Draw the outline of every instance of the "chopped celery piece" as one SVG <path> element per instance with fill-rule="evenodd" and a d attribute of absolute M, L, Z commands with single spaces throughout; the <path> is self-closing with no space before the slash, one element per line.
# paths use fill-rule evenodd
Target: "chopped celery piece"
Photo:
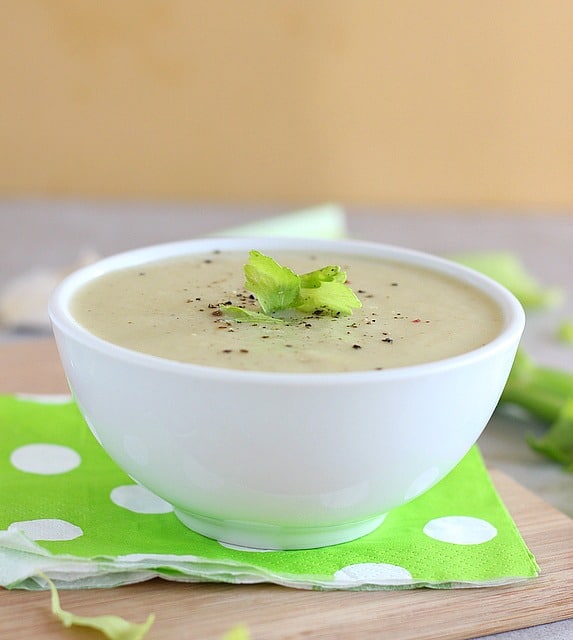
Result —
<path fill-rule="evenodd" d="M 529 437 L 528 441 L 532 448 L 564 465 L 567 470 L 573 472 L 573 397 L 570 397 L 564 404 L 557 418 L 548 431 L 540 438 Z"/>
<path fill-rule="evenodd" d="M 517 354 L 511 370 L 510 375 L 502 395 L 501 401 L 509 402 L 520 406 L 539 419 L 549 422 L 556 420 L 565 401 L 573 396 L 573 374 L 563 371 L 539 365 L 520 348 Z"/>
<path fill-rule="evenodd" d="M 455 261 L 482 273 L 497 281 L 511 291 L 526 309 L 539 309 L 555 306 L 562 301 L 562 291 L 554 287 L 548 287 L 539 283 L 525 268 L 518 256 L 509 252 L 480 252 L 461 254 L 450 257 Z"/>
<path fill-rule="evenodd" d="M 564 320 L 558 328 L 557 333 L 557 337 L 559 341 L 565 344 L 573 345 L 573 320 Z"/>
<path fill-rule="evenodd" d="M 573 373 L 539 365 L 520 348 L 517 354 L 500 401 L 519 406 L 534 416 L 550 425 L 548 432 L 540 439 L 528 438 L 529 444 L 536 450 L 564 464 L 569 471 L 573 471 Z"/>

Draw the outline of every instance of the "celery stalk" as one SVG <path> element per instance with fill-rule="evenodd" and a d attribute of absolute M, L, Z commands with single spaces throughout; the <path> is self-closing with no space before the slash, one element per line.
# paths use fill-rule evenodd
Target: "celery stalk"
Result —
<path fill-rule="evenodd" d="M 570 397 L 563 405 L 557 418 L 548 431 L 540 438 L 527 437 L 527 440 L 532 448 L 564 465 L 567 471 L 573 472 L 573 397 Z"/>
<path fill-rule="evenodd" d="M 568 345 L 573 345 L 573 320 L 566 319 L 568 320 L 563 320 L 557 330 L 557 339 L 561 342 Z"/>
<path fill-rule="evenodd" d="M 332 203 L 326 203 L 276 216 L 220 231 L 209 235 L 240 236 L 251 236 L 255 237 L 270 236 L 289 236 L 332 239 L 337 239 L 345 237 L 347 232 L 346 214 L 342 206 Z"/>
<path fill-rule="evenodd" d="M 549 425 L 549 429 L 542 438 L 536 439 L 528 436 L 527 441 L 535 450 L 565 465 L 566 469 L 573 472 L 573 373 L 539 365 L 520 348 L 514 362 L 500 402 L 515 405 Z M 549 308 L 561 303 L 563 292 L 557 288 L 545 286 L 529 273 L 516 255 L 509 252 L 479 252 L 463 255 L 451 256 L 451 258 L 494 279 L 512 292 L 527 311 Z M 573 323 L 569 326 L 566 322 L 558 335 L 564 342 L 573 341 Z"/>
<path fill-rule="evenodd" d="M 502 401 L 509 402 L 522 406 L 538 418 L 548 421 L 556 420 L 564 403 L 568 398 L 573 397 L 573 374 L 563 371 L 539 365 L 520 348 L 517 354 L 502 396 Z"/>
<path fill-rule="evenodd" d="M 541 309 L 555 306 L 561 303 L 563 298 L 563 291 L 555 287 L 548 287 L 538 282 L 534 276 L 527 271 L 517 255 L 510 252 L 483 252 L 469 253 L 451 256 L 451 259 L 480 272 L 494 279 L 511 291 L 526 309 Z"/>
<path fill-rule="evenodd" d="M 524 409 L 532 415 L 550 425 L 546 434 L 541 439 L 527 438 L 528 443 L 537 451 L 565 465 L 569 471 L 573 471 L 573 374 L 537 364 L 521 348 L 517 354 L 500 402 L 513 404 Z"/>

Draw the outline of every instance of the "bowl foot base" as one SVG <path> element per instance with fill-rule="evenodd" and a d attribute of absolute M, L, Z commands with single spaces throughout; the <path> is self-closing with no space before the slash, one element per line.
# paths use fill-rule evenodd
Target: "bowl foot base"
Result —
<path fill-rule="evenodd" d="M 206 517 L 175 509 L 175 514 L 183 524 L 195 532 L 228 545 L 264 550 L 290 550 L 316 548 L 348 542 L 366 535 L 376 529 L 385 518 L 384 514 L 362 521 L 342 525 L 318 527 L 293 527 L 270 525 L 232 520 L 222 520 Z"/>

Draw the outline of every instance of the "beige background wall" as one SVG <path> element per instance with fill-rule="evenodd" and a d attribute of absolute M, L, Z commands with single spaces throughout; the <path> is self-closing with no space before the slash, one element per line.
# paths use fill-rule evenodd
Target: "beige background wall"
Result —
<path fill-rule="evenodd" d="M 28 195 L 273 202 L 336 200 L 366 204 L 530 207 L 573 210 L 573 3 L 569 1 L 465 0 L 376 1 L 370 0 L 8 0 L 0 2 L 0 197 Z"/>

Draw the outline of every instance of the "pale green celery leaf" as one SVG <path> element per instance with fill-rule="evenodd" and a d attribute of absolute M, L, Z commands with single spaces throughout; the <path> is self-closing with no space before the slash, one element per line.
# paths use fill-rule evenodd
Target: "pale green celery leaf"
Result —
<path fill-rule="evenodd" d="M 486 275 L 497 281 L 511 291 L 518 299 L 524 307 L 530 309 L 551 307 L 556 305 L 562 300 L 563 292 L 557 288 L 542 285 L 527 271 L 517 255 L 507 252 L 477 252 L 450 256 L 454 260 Z"/>
<path fill-rule="evenodd" d="M 232 305 L 221 305 L 220 310 L 227 316 L 238 322 L 261 323 L 261 324 L 270 323 L 283 323 L 284 321 L 280 318 L 267 315 L 263 313 Z"/>
<path fill-rule="evenodd" d="M 291 269 L 280 265 L 271 258 L 253 249 L 249 255 L 249 261 L 244 268 L 246 279 L 245 287 L 256 296 L 261 306 L 263 313 L 268 314 L 292 307 L 294 302 L 298 299 L 300 288 L 300 278 Z"/>
<path fill-rule="evenodd" d="M 353 309 L 360 308 L 362 304 L 355 294 L 349 287 L 342 283 L 333 281 L 331 282 L 325 281 L 317 288 L 307 288 L 301 289 L 300 296 L 300 301 L 297 305 L 297 310 L 307 313 L 321 312 L 328 315 L 351 315 Z"/>
<path fill-rule="evenodd" d="M 549 430 L 540 438 L 529 437 L 528 441 L 531 447 L 537 451 L 557 461 L 565 466 L 567 470 L 573 472 L 573 396 L 564 403 L 557 419 L 551 426 Z"/>
<path fill-rule="evenodd" d="M 563 320 L 558 328 L 557 335 L 559 341 L 565 344 L 573 345 L 573 320 Z"/>
<path fill-rule="evenodd" d="M 89 617 L 81 616 L 76 615 L 61 608 L 58 591 L 52 581 L 45 576 L 41 576 L 47 581 L 51 591 L 51 605 L 53 614 L 58 617 L 65 627 L 70 627 L 74 625 L 88 627 L 98 630 L 111 640 L 141 640 L 147 633 L 153 623 L 155 618 L 153 614 L 149 616 L 146 622 L 142 624 L 132 623 L 120 617 L 112 615 L 105 615 Z"/>
<path fill-rule="evenodd" d="M 347 278 L 346 273 L 338 266 L 330 265 L 302 275 L 300 277 L 301 288 L 315 288 L 320 287 L 323 282 L 336 282 L 345 283 Z"/>
<path fill-rule="evenodd" d="M 232 628 L 224 634 L 222 640 L 250 640 L 250 634 L 248 630 L 245 626 L 241 625 L 237 625 Z"/>

